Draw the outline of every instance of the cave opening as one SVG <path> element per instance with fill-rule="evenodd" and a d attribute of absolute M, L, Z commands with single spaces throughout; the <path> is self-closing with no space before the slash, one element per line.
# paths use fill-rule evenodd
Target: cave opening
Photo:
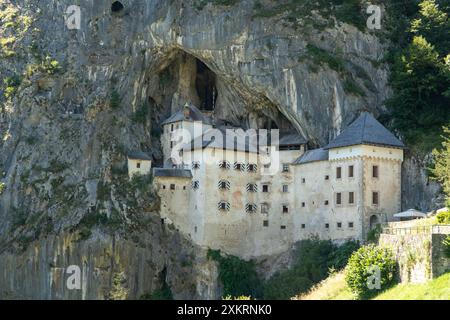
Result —
<path fill-rule="evenodd" d="M 113 13 L 117 13 L 123 10 L 124 9 L 124 5 L 119 1 L 114 1 L 116 2 L 113 2 L 111 6 L 111 10 Z"/>
<path fill-rule="evenodd" d="M 200 106 L 199 106 L 201 110 L 210 111 L 214 110 L 217 98 L 216 77 L 215 73 L 208 68 L 203 62 L 196 58 L 196 63 L 197 71 L 195 85 L 198 96 L 200 100 Z"/>

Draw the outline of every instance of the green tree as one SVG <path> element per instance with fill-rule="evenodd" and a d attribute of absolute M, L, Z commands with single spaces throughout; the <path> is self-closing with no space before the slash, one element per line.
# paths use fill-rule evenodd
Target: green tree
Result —
<path fill-rule="evenodd" d="M 434 162 L 434 166 L 431 170 L 433 175 L 432 178 L 438 181 L 442 185 L 444 193 L 446 194 L 446 202 L 450 207 L 450 126 L 444 128 L 444 133 L 443 137 L 442 148 L 433 150 Z"/>
<path fill-rule="evenodd" d="M 415 36 L 411 44 L 397 56 L 391 77 L 391 85 L 396 93 L 386 103 L 394 119 L 394 126 L 402 132 L 408 144 L 418 146 L 420 150 L 427 151 L 435 147 L 438 141 L 440 129 L 450 117 L 450 96 L 449 92 L 450 84 L 450 69 L 431 44 L 423 36 Z"/>
<path fill-rule="evenodd" d="M 418 17 L 411 22 L 411 30 L 414 34 L 422 36 L 435 46 L 438 52 L 445 55 L 449 53 L 450 49 L 450 21 L 447 14 L 444 10 L 449 8 L 445 6 L 442 10 L 437 0 L 424 0 L 419 5 L 420 9 Z"/>

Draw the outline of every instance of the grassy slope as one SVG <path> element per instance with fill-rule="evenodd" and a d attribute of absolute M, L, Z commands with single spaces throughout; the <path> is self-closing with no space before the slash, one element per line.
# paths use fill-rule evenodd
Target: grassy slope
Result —
<path fill-rule="evenodd" d="M 380 294 L 373 299 L 378 300 L 450 300 L 450 272 L 443 275 L 424 284 L 400 284 Z M 306 300 L 350 300 L 354 299 L 353 295 L 348 289 L 345 283 L 344 273 L 340 272 L 328 278 L 316 286 L 308 293 L 301 296 L 295 297 L 295 299 Z"/>

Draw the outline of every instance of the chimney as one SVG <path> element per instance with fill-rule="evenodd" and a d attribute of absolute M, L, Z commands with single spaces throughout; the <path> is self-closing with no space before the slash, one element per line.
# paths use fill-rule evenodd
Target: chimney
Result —
<path fill-rule="evenodd" d="M 189 105 L 190 104 L 186 103 L 183 110 L 184 118 L 185 119 L 189 119 L 190 117 L 190 110 Z"/>

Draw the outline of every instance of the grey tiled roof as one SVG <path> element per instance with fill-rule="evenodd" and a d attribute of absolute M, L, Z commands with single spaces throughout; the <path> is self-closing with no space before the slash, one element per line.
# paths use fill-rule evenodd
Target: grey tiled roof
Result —
<path fill-rule="evenodd" d="M 180 121 L 202 121 L 203 123 L 210 124 L 211 122 L 209 118 L 204 115 L 203 114 L 198 108 L 193 105 L 187 105 L 172 115 L 161 124 L 164 125 Z M 185 118 L 184 111 L 185 107 L 189 108 L 190 113 L 188 118 Z"/>
<path fill-rule="evenodd" d="M 247 152 L 252 152 L 257 153 L 257 145 L 249 143 L 249 139 L 245 139 L 245 142 L 240 141 L 243 140 L 238 138 L 233 142 L 227 144 L 226 138 L 226 134 L 225 129 L 212 128 L 206 131 L 203 135 L 198 137 L 194 139 L 189 143 L 186 144 L 181 148 L 186 151 L 198 149 L 211 148 L 221 149 L 228 150 L 233 150 Z M 217 139 L 213 134 L 221 131 L 223 139 Z"/>
<path fill-rule="evenodd" d="M 141 160 L 145 160 L 150 161 L 153 159 L 146 153 L 141 151 L 131 151 L 133 152 L 129 152 L 127 156 L 128 156 L 129 159 Z"/>
<path fill-rule="evenodd" d="M 389 146 L 399 148 L 405 148 L 404 144 L 399 140 L 370 114 L 366 112 L 364 112 L 338 136 L 326 146 L 323 149 L 327 149 L 363 144 Z"/>
<path fill-rule="evenodd" d="M 192 175 L 191 170 L 185 169 L 162 168 L 161 168 L 154 168 L 153 171 L 153 176 L 158 177 L 177 177 L 188 178 L 192 178 Z"/>
<path fill-rule="evenodd" d="M 285 135 L 280 138 L 279 143 L 280 146 L 297 145 L 306 144 L 307 142 L 302 136 L 297 133 L 293 133 L 291 134 Z"/>
<path fill-rule="evenodd" d="M 324 161 L 329 159 L 329 151 L 322 148 L 318 148 L 320 149 L 315 149 L 307 151 L 301 156 L 296 160 L 295 159 L 294 164 L 302 164 L 319 161 Z"/>

